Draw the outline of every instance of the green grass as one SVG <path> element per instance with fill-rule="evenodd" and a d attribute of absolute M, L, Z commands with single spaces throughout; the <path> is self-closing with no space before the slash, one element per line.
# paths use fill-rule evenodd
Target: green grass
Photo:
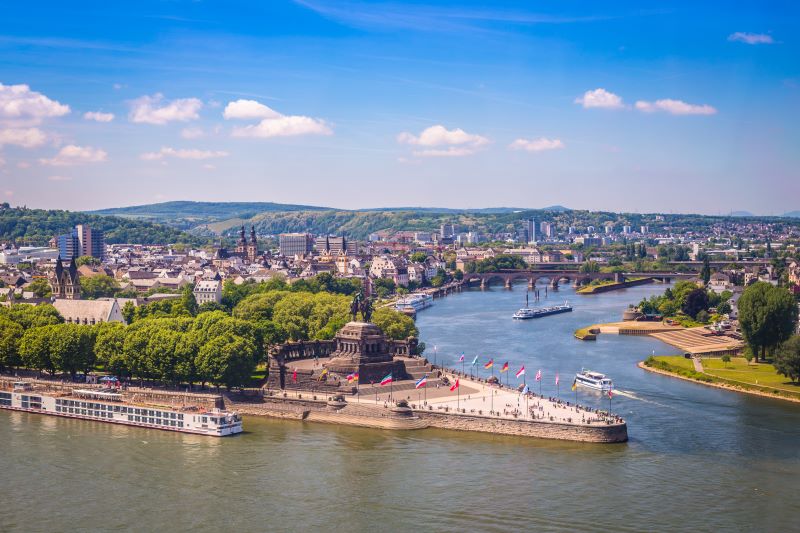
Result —
<path fill-rule="evenodd" d="M 691 360 L 680 356 L 658 356 L 648 358 L 645 362 L 646 366 L 663 370 L 704 382 L 722 383 L 745 389 L 763 392 L 800 399 L 800 385 L 777 373 L 773 365 L 766 363 L 750 364 L 743 358 L 732 358 L 729 363 L 725 363 L 719 358 L 702 358 L 704 372 L 700 373 L 695 371 Z"/>
<path fill-rule="evenodd" d="M 574 336 L 580 340 L 596 340 L 596 334 L 591 331 L 594 328 L 590 327 L 586 327 L 578 329 L 574 332 Z"/>

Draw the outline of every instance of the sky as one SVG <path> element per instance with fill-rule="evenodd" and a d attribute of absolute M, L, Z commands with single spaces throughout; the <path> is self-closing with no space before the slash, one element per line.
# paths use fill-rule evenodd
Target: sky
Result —
<path fill-rule="evenodd" d="M 267 201 L 347 208 L 404 206 L 475 207 L 541 207 L 558 204 L 577 209 L 722 214 L 738 210 L 774 215 L 800 208 L 800 4 L 789 2 L 724 2 L 446 1 L 384 2 L 312 0 L 226 1 L 141 0 L 137 2 L 7 2 L 0 18 L 0 201 L 33 207 L 85 210 L 177 200 L 220 201 Z"/>

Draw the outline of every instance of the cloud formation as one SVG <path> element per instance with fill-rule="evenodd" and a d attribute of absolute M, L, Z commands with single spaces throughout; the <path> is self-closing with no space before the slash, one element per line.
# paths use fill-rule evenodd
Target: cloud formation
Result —
<path fill-rule="evenodd" d="M 522 150 L 532 152 L 538 152 L 563 149 L 567 146 L 559 139 L 550 139 L 543 137 L 529 140 L 522 138 L 517 139 L 510 144 L 509 148 L 513 150 Z"/>
<path fill-rule="evenodd" d="M 31 90 L 29 86 L 24 84 L 14 85 L 4 85 L 0 82 L 0 123 L 11 126 L 32 126 L 40 124 L 46 118 L 63 116 L 70 112 L 69 106 L 57 102 L 38 92 Z"/>
<path fill-rule="evenodd" d="M 158 93 L 152 96 L 146 95 L 131 101 L 131 110 L 129 114 L 130 121 L 136 123 L 144 123 L 158 125 L 164 125 L 173 121 L 184 122 L 199 118 L 199 110 L 204 106 L 198 98 L 185 98 L 166 101 L 162 94 Z"/>
<path fill-rule="evenodd" d="M 204 136 L 204 130 L 201 128 L 197 128 L 193 127 L 191 128 L 184 128 L 181 132 L 181 137 L 185 139 L 194 139 L 199 138 Z"/>
<path fill-rule="evenodd" d="M 598 88 L 598 89 L 586 91 L 582 96 L 575 99 L 573 103 L 581 104 L 585 109 L 593 108 L 620 109 L 624 107 L 624 105 L 621 97 L 602 88 Z"/>
<path fill-rule="evenodd" d="M 7 128 L 5 129 L 0 129 L 0 147 L 7 145 L 13 145 L 25 148 L 33 148 L 43 145 L 47 139 L 47 135 L 38 128 Z"/>
<path fill-rule="evenodd" d="M 208 151 L 196 149 L 175 149 L 171 147 L 163 147 L 157 152 L 150 152 L 144 153 L 139 157 L 144 160 L 161 160 L 165 158 L 170 157 L 181 159 L 200 160 L 215 158 L 227 157 L 230 153 L 223 151 Z"/>
<path fill-rule="evenodd" d="M 115 117 L 114 113 L 95 112 L 93 111 L 84 113 L 83 117 L 85 120 L 89 120 L 98 122 L 107 123 L 113 121 Z"/>
<path fill-rule="evenodd" d="M 774 44 L 774 39 L 769 34 L 760 34 L 744 32 L 736 32 L 728 36 L 728 41 L 735 42 L 741 42 L 749 45 L 770 44 Z"/>
<path fill-rule="evenodd" d="M 397 143 L 422 147 L 425 149 L 413 151 L 413 155 L 420 157 L 453 157 L 469 155 L 473 153 L 479 148 L 490 143 L 489 139 L 480 135 L 467 133 L 463 129 L 457 128 L 449 130 L 442 125 L 435 125 L 424 129 L 418 136 L 408 132 L 399 133 L 397 137 Z"/>
<path fill-rule="evenodd" d="M 264 138 L 307 135 L 329 135 L 333 134 L 331 127 L 323 120 L 301 115 L 284 115 L 257 101 L 240 99 L 227 104 L 223 113 L 224 118 L 230 120 L 236 119 L 243 120 L 261 119 L 258 123 L 245 126 L 238 126 L 233 129 L 232 136 L 237 137 L 245 137 Z"/>
<path fill-rule="evenodd" d="M 65 176 L 59 175 L 53 175 L 46 178 L 50 181 L 71 181 L 72 177 Z"/>
<path fill-rule="evenodd" d="M 647 113 L 651 113 L 660 111 L 675 115 L 712 115 L 718 113 L 715 108 L 707 104 L 697 105 L 687 103 L 680 100 L 668 99 L 662 99 L 654 102 L 641 101 L 637 101 L 635 105 L 637 110 Z"/>
<path fill-rule="evenodd" d="M 62 148 L 55 157 L 48 159 L 39 159 L 40 163 L 44 165 L 57 166 L 71 166 L 89 163 L 105 162 L 107 159 L 107 153 L 101 149 L 89 146 L 83 147 L 75 145 L 67 145 Z"/>

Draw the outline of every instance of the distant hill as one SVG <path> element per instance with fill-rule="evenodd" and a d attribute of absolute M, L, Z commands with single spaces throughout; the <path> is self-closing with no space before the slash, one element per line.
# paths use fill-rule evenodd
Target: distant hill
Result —
<path fill-rule="evenodd" d="M 572 211 L 571 209 L 560 205 L 552 205 L 554 206 L 550 206 L 542 208 L 543 211 L 564 212 L 567 212 Z"/>
<path fill-rule="evenodd" d="M 284 212 L 291 211 L 310 211 L 325 210 L 330 208 L 304 205 L 284 204 L 269 202 L 205 202 L 183 201 L 172 201 L 160 203 L 96 210 L 89 213 L 101 215 L 110 215 L 134 218 L 142 218 L 167 221 L 178 219 L 194 220 L 208 222 L 236 218 L 249 218 L 259 213 L 278 211 Z"/>
<path fill-rule="evenodd" d="M 18 207 L 14 208 L 10 207 L 0 207 L 0 241 L 13 241 L 19 244 L 46 245 L 51 238 L 58 234 L 66 233 L 77 224 L 86 224 L 94 228 L 104 231 L 106 243 L 154 244 L 183 243 L 200 245 L 208 243 L 208 239 L 194 237 L 171 226 L 140 220 L 133 220 L 112 216 L 103 216 L 84 213 L 56 210 L 31 209 Z"/>
<path fill-rule="evenodd" d="M 787 212 L 782 216 L 787 217 L 796 218 L 800 218 L 800 211 L 790 211 L 792 212 Z"/>
<path fill-rule="evenodd" d="M 748 211 L 733 211 L 728 214 L 728 216 L 735 217 L 752 217 L 757 216 L 752 213 Z"/>

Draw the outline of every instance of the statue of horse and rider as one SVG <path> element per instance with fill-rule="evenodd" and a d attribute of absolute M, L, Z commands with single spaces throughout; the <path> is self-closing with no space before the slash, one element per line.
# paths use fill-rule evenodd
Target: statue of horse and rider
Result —
<path fill-rule="evenodd" d="M 350 311 L 353 321 L 357 321 L 357 316 L 360 311 L 364 322 L 369 322 L 371 318 L 373 310 L 373 306 L 371 298 L 366 297 L 362 292 L 358 292 L 354 297 L 350 307 Z"/>

